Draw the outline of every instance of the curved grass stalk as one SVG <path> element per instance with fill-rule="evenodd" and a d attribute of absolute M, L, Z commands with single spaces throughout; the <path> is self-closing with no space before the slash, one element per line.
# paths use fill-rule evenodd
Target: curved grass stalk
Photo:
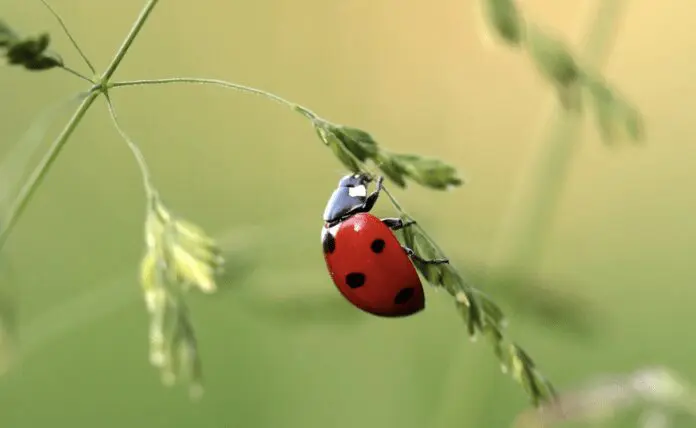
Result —
<path fill-rule="evenodd" d="M 146 192 L 146 197 L 149 202 L 154 196 L 155 198 L 156 192 L 151 180 L 150 172 L 144 157 L 139 147 L 124 130 L 120 123 L 113 104 L 109 95 L 105 93 L 108 109 L 114 125 L 121 137 L 125 140 L 135 159 L 139 167 L 142 177 L 143 185 Z"/>
<path fill-rule="evenodd" d="M 261 96 L 288 107 L 300 113 L 307 118 L 313 120 L 319 117 L 309 109 L 270 92 L 244 85 L 217 79 L 188 77 L 176 77 L 174 78 L 148 79 L 127 81 L 115 82 L 109 84 L 109 88 L 140 86 L 162 85 L 167 84 L 203 84 L 212 85 L 235 90 L 241 92 Z"/>

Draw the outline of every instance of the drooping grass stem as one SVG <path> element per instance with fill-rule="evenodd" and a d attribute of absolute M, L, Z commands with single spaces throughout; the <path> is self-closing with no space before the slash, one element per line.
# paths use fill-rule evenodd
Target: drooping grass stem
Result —
<path fill-rule="evenodd" d="M 125 140 L 135 159 L 141 172 L 143 184 L 146 194 L 148 200 L 151 200 L 156 194 L 155 189 L 152 183 L 149 168 L 141 151 L 137 144 L 134 141 L 125 131 L 121 125 L 114 106 L 108 93 L 105 93 L 108 109 L 114 125 L 121 137 Z"/>

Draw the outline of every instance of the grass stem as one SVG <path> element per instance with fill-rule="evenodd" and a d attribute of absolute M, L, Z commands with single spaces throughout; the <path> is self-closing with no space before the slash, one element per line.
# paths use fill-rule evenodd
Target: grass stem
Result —
<path fill-rule="evenodd" d="M 144 7 L 132 27 L 128 34 L 101 78 L 102 85 L 106 85 L 118 67 L 150 15 L 159 0 L 149 0 Z"/>

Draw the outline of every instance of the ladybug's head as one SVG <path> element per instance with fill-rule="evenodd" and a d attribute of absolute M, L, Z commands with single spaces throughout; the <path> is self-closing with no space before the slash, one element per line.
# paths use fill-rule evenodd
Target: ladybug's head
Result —
<path fill-rule="evenodd" d="M 342 177 L 338 184 L 338 188 L 344 187 L 349 188 L 353 188 L 366 187 L 366 185 L 372 181 L 371 177 L 365 174 L 350 174 Z"/>
<path fill-rule="evenodd" d="M 352 174 L 342 177 L 327 204 L 323 217 L 325 222 L 330 223 L 336 223 L 353 213 L 359 208 L 364 206 L 367 196 L 367 186 L 372 180 L 368 175 L 362 174 Z"/>

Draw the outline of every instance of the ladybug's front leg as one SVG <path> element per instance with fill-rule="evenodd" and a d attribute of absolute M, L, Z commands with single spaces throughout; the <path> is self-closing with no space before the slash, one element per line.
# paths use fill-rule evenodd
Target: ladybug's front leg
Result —
<path fill-rule="evenodd" d="M 405 222 L 400 218 L 384 218 L 380 220 L 388 227 L 392 230 L 396 231 L 416 224 L 416 221 L 412 220 Z"/>
<path fill-rule="evenodd" d="M 374 192 L 367 196 L 364 203 L 358 212 L 367 212 L 371 211 L 375 204 L 379 196 L 381 189 L 382 191 L 383 177 L 379 176 L 376 183 L 376 188 Z"/>
<path fill-rule="evenodd" d="M 449 263 L 449 260 L 445 258 L 443 259 L 432 259 L 430 260 L 424 259 L 415 253 L 415 251 L 407 247 L 403 246 L 402 247 L 407 254 L 408 256 L 417 261 L 426 264 L 445 264 Z"/>

